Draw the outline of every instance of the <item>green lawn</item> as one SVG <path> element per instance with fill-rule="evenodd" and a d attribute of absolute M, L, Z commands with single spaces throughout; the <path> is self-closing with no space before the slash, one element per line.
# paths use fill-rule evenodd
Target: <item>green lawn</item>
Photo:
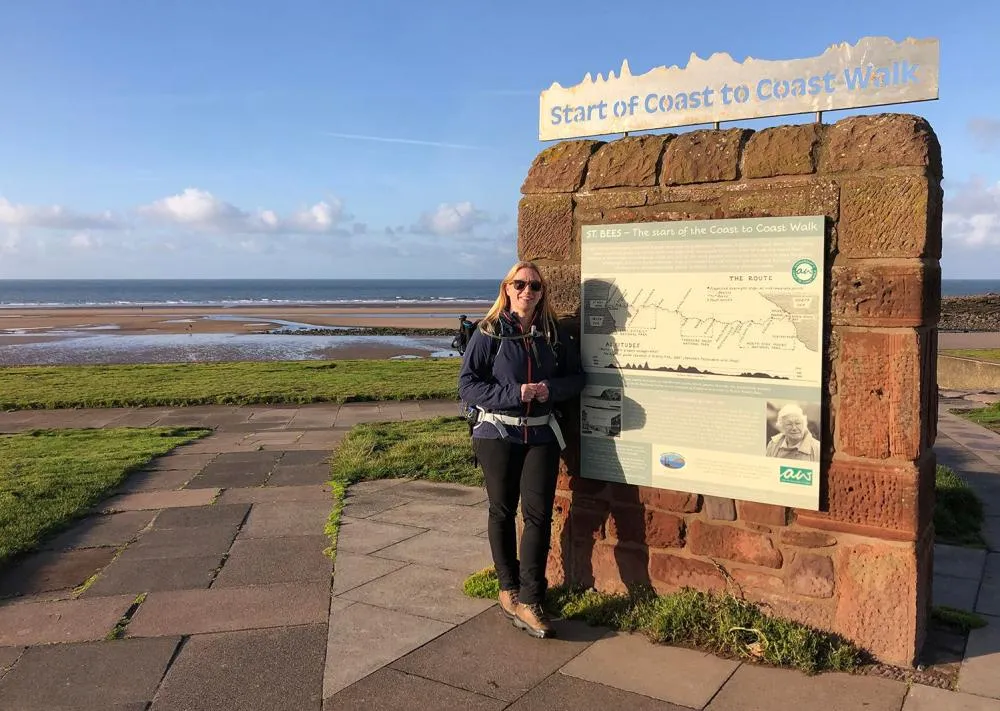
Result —
<path fill-rule="evenodd" d="M 338 447 L 332 465 L 332 489 L 334 505 L 325 531 L 331 539 L 330 553 L 335 556 L 337 537 L 345 492 L 350 485 L 361 481 L 391 478 L 418 478 L 433 481 L 478 486 L 483 484 L 482 472 L 473 462 L 467 422 L 460 417 L 441 417 L 427 420 L 358 424 L 347 434 Z"/>
<path fill-rule="evenodd" d="M 995 432 L 1000 433 L 1000 403 L 998 403 L 987 407 L 967 410 L 958 409 L 951 411 L 955 414 L 966 418 L 974 422 Z"/>
<path fill-rule="evenodd" d="M 940 355 L 944 355 L 969 358 L 1000 363 L 1000 349 L 951 349 L 940 351 Z"/>
<path fill-rule="evenodd" d="M 208 430 L 170 428 L 120 429 L 97 430 L 50 430 L 0 436 L 0 565 L 15 554 L 31 550 L 50 534 L 57 532 L 83 511 L 98 503 L 130 473 L 178 446 L 208 434 Z"/>
<path fill-rule="evenodd" d="M 935 486 L 936 496 L 934 517 L 935 537 L 938 542 L 980 548 L 985 547 L 985 542 L 981 534 L 984 513 L 981 501 L 964 480 L 948 467 L 937 465 Z"/>
<path fill-rule="evenodd" d="M 36 409 L 82 407 L 163 406 L 215 404 L 293 403 L 457 398 L 457 376 L 461 359 L 406 361 L 355 360 L 339 361 L 204 363 L 157 365 L 18 367 L 0 368 L 0 409 Z"/>

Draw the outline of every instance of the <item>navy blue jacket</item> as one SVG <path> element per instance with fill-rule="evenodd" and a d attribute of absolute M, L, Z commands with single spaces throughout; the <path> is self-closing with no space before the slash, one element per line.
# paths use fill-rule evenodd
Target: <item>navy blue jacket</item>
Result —
<path fill-rule="evenodd" d="M 499 341 L 477 328 L 469 341 L 459 376 L 459 396 L 464 402 L 498 414 L 535 417 L 551 414 L 555 404 L 574 398 L 580 393 L 585 383 L 578 342 L 560 328 L 557 343 L 550 345 L 540 325 L 540 320 L 536 319 L 538 336 Z M 514 442 L 535 444 L 555 441 L 554 433 L 549 426 L 520 427 L 480 422 L 473 430 L 473 438 L 501 439 L 500 427 L 504 432 L 502 438 Z M 533 400 L 527 403 L 521 402 L 520 392 L 521 384 L 547 382 L 550 397 L 543 403 Z M 503 312 L 498 320 L 498 336 L 514 336 L 531 332 L 530 324 L 525 328 L 508 312 Z"/>

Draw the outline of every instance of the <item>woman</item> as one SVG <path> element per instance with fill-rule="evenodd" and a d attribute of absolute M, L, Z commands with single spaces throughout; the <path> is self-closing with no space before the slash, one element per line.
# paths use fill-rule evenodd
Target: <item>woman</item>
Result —
<path fill-rule="evenodd" d="M 545 574 L 550 544 L 552 510 L 561 449 L 565 446 L 552 404 L 576 397 L 585 385 L 577 343 L 557 325 L 546 282 L 532 262 L 515 263 L 501 283 L 498 297 L 469 340 L 459 377 L 460 398 L 477 409 L 472 438 L 474 452 L 483 469 L 489 501 L 488 536 L 500 586 L 500 609 L 516 626 L 541 639 L 554 634 L 542 607 L 547 589 Z M 519 497 L 524 525 L 518 562 L 515 520 Z"/>

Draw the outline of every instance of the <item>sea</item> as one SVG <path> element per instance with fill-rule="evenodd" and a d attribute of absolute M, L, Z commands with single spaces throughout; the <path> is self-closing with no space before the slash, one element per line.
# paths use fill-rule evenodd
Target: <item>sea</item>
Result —
<path fill-rule="evenodd" d="M 387 279 L 358 280 L 270 279 L 228 279 L 220 280 L 0 280 L 0 308 L 184 305 L 226 306 L 319 304 L 324 305 L 435 305 L 447 307 L 449 303 L 492 303 L 497 295 L 499 279 L 449 280 L 409 280 Z M 992 293 L 1000 294 L 1000 280 L 946 280 L 942 280 L 942 297 Z"/>

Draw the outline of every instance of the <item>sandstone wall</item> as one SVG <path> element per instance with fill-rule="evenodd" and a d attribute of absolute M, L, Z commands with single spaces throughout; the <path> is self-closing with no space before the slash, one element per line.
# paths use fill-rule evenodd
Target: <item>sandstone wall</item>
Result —
<path fill-rule="evenodd" d="M 577 476 L 576 453 L 566 456 L 559 479 L 549 580 L 591 584 L 604 591 L 622 590 L 625 582 L 648 582 L 664 593 L 687 585 L 707 591 L 736 585 L 749 598 L 769 604 L 773 612 L 852 637 L 886 662 L 911 664 L 923 641 L 932 581 L 934 456 L 931 449 L 936 435 L 936 326 L 940 308 L 942 173 L 940 146 L 930 126 L 918 116 L 888 114 L 849 118 L 832 125 L 789 125 L 754 132 L 740 128 L 624 138 L 609 142 L 567 140 L 538 154 L 522 187 L 518 237 L 519 257 L 537 261 L 550 281 L 558 310 L 572 323 L 578 323 L 580 304 L 580 226 L 586 224 L 824 214 L 827 218 L 824 396 L 824 457 L 820 512 L 588 480 Z M 570 434 L 572 453 L 579 438 L 578 429 Z"/>

